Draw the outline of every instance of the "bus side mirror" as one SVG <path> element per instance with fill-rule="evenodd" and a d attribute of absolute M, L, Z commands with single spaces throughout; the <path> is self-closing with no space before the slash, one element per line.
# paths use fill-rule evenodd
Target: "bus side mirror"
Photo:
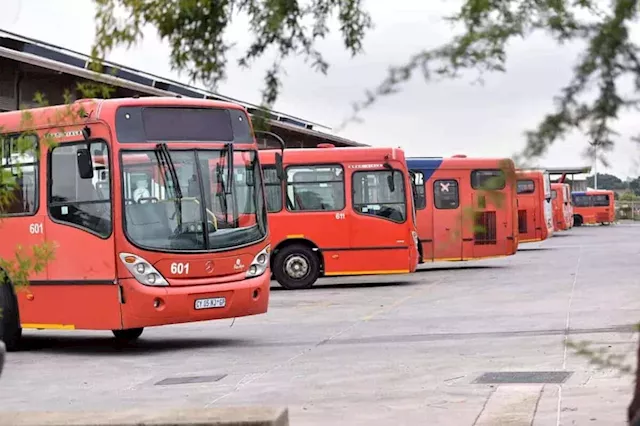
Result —
<path fill-rule="evenodd" d="M 90 179 L 94 177 L 93 166 L 89 149 L 84 148 L 80 148 L 77 152 L 77 162 L 79 174 L 82 179 Z"/>
<path fill-rule="evenodd" d="M 276 171 L 278 178 L 280 181 L 284 181 L 285 179 L 284 169 L 283 164 L 283 159 L 282 154 L 278 153 L 275 153 L 275 163 Z"/>

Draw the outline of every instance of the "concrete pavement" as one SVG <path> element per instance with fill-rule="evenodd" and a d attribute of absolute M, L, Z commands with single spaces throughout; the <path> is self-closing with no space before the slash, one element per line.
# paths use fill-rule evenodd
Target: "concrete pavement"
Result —
<path fill-rule="evenodd" d="M 568 348 L 567 341 L 588 341 L 613 353 L 628 354 L 627 363 L 632 365 L 637 335 L 631 330 L 640 317 L 639 277 L 640 226 L 623 224 L 613 226 L 573 228 L 541 243 L 521 245 L 521 250 L 510 258 L 453 264 L 432 264 L 409 276 L 322 279 L 317 288 L 306 291 L 284 291 L 274 288 L 269 314 L 251 318 L 146 329 L 139 343 L 124 349 L 114 347 L 109 333 L 26 331 L 28 351 L 8 354 L 4 374 L 0 381 L 0 410 L 94 410 L 139 407 L 153 409 L 255 405 L 288 406 L 291 425 L 558 425 L 623 425 L 632 389 L 632 377 L 610 369 L 600 370 Z M 529 372 L 530 383 L 501 384 L 476 382 L 484 372 Z M 534 382 L 546 378 L 541 372 L 570 372 L 564 383 Z"/>

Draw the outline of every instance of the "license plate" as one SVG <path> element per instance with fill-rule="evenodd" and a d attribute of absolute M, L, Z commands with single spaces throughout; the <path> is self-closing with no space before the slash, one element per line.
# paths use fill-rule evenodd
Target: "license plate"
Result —
<path fill-rule="evenodd" d="M 195 302 L 195 310 L 205 309 L 218 308 L 225 307 L 226 303 L 226 298 L 222 297 L 214 297 L 216 298 L 197 299 Z"/>

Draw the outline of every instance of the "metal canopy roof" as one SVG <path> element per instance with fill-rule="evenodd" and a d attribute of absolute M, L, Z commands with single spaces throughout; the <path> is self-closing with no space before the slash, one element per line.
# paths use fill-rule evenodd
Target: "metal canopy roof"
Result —
<path fill-rule="evenodd" d="M 129 67 L 107 61 L 103 62 L 103 73 L 96 73 L 90 69 L 90 56 L 68 49 L 6 31 L 0 29 L 0 56 L 13 60 L 95 81 L 122 87 L 139 92 L 157 96 L 173 96 L 178 95 L 197 98 L 233 102 L 244 106 L 251 115 L 260 110 L 259 106 L 188 85 Z M 270 109 L 267 113 L 271 124 L 291 131 L 298 132 L 351 146 L 369 146 L 340 137 L 315 130 L 314 126 L 329 129 L 329 127 Z"/>
<path fill-rule="evenodd" d="M 591 173 L 592 166 L 584 166 L 580 167 L 552 167 L 544 169 L 550 174 L 567 174 L 571 175 L 578 174 L 586 174 Z"/>

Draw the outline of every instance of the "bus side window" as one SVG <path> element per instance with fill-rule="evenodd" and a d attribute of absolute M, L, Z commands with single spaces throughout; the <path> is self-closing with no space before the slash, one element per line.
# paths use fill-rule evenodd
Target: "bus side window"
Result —
<path fill-rule="evenodd" d="M 7 197 L 6 202 L 0 205 L 0 216 L 18 216 L 33 215 L 37 210 L 38 199 L 39 163 L 36 151 L 38 140 L 36 135 L 0 136 L 0 189 L 3 197 Z M 29 147 L 32 143 L 34 148 Z"/>
<path fill-rule="evenodd" d="M 593 196 L 593 206 L 598 207 L 608 207 L 609 205 L 609 195 L 603 194 L 605 195 L 597 195 Z"/>
<path fill-rule="evenodd" d="M 501 190 L 505 188 L 506 184 L 505 173 L 501 170 L 494 170 L 490 169 L 488 170 L 475 170 L 471 172 L 471 178 L 470 176 L 472 190 Z"/>
<path fill-rule="evenodd" d="M 345 206 L 344 173 L 341 165 L 317 165 L 315 166 L 293 166 L 287 167 L 287 198 L 288 196 L 287 208 L 292 211 L 339 211 L 344 209 Z"/>
<path fill-rule="evenodd" d="M 424 178 L 424 174 L 419 171 L 414 171 L 414 182 L 416 193 L 416 198 L 415 202 L 417 210 L 426 209 L 426 195 Z"/>
<path fill-rule="evenodd" d="M 518 180 L 517 183 L 517 194 L 530 194 L 535 192 L 535 184 L 533 180 Z"/>
<path fill-rule="evenodd" d="M 81 228 L 103 237 L 110 236 L 112 227 L 110 193 L 100 195 L 96 185 L 100 177 L 104 177 L 105 172 L 109 174 L 109 169 L 102 171 L 102 167 L 109 165 L 109 154 L 107 146 L 104 142 L 92 142 L 90 148 L 93 159 L 94 179 L 82 179 L 79 174 L 76 160 L 78 148 L 84 147 L 86 143 L 62 144 L 54 147 L 50 156 L 49 178 L 50 182 L 49 205 L 49 213 L 53 220 L 57 222 Z M 96 153 L 100 153 L 100 159 L 96 158 Z"/>
<path fill-rule="evenodd" d="M 267 209 L 269 213 L 278 212 L 282 210 L 282 183 L 278 176 L 277 171 L 275 166 L 263 166 L 263 171 L 265 188 L 267 203 Z"/>
<path fill-rule="evenodd" d="M 437 209 L 458 209 L 459 203 L 458 182 L 455 180 L 436 180 L 433 187 L 434 193 L 434 204 Z"/>

